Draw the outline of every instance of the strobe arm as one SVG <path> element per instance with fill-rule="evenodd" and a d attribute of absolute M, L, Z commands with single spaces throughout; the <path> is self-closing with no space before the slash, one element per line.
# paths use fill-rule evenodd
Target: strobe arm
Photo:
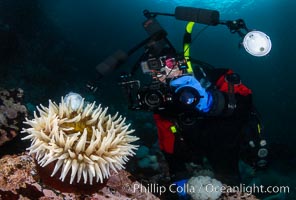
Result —
<path fill-rule="evenodd" d="M 171 16 L 175 16 L 175 18 L 179 20 L 192 21 L 203 24 L 211 25 L 215 25 L 219 24 L 219 12 L 215 10 L 209 10 L 205 9 L 188 7 L 178 6 L 175 10 L 174 14 L 151 12 L 145 9 L 143 12 L 144 15 L 148 20 L 143 24 L 145 29 L 148 33 L 149 37 L 141 42 L 137 45 L 132 48 L 126 53 L 120 50 L 116 52 L 110 56 L 98 65 L 96 67 L 97 72 L 103 77 L 111 72 L 121 64 L 131 55 L 139 49 L 151 41 L 157 41 L 164 40 L 169 45 L 171 49 L 175 49 L 167 38 L 166 39 L 167 33 L 159 24 L 154 18 L 158 15 Z M 152 23 L 147 25 L 147 22 L 152 22 Z"/>
<path fill-rule="evenodd" d="M 229 29 L 231 33 L 237 33 L 242 37 L 244 37 L 247 32 L 248 34 L 249 30 L 246 25 L 246 24 L 243 19 L 238 19 L 236 20 L 232 20 L 222 21 L 221 20 L 219 24 L 226 25 Z M 245 33 L 241 32 L 244 31 L 245 31 Z"/>

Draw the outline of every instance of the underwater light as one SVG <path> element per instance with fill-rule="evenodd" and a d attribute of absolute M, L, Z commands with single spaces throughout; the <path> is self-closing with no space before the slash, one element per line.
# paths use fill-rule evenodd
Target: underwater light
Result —
<path fill-rule="evenodd" d="M 243 45 L 246 51 L 251 55 L 259 57 L 267 55 L 270 51 L 272 46 L 270 38 L 264 33 L 260 31 L 251 31 L 246 34 L 243 40 Z"/>

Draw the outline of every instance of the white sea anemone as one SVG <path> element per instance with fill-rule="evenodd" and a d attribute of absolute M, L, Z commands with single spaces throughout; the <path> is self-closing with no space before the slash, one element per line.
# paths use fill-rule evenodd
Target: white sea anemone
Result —
<path fill-rule="evenodd" d="M 81 97 L 79 108 L 71 105 L 71 98 L 67 103 L 62 97 L 59 105 L 49 99 L 49 106 L 45 108 L 42 104 L 37 109 L 40 115 L 38 116 L 35 111 L 33 120 L 26 119 L 25 123 L 29 125 L 29 128 L 24 128 L 23 131 L 29 134 L 22 139 L 29 139 L 32 141 L 31 145 L 28 149 L 30 154 L 35 154 L 36 159 L 41 167 L 44 167 L 50 163 L 55 162 L 55 166 L 51 176 L 53 176 L 61 169 L 60 180 L 64 181 L 71 168 L 70 184 L 72 184 L 76 176 L 79 183 L 83 175 L 85 185 L 88 181 L 92 185 L 94 177 L 97 182 L 101 182 L 110 176 L 110 170 L 116 171 L 123 169 L 125 163 L 129 160 L 128 156 L 134 155 L 138 146 L 130 144 L 140 138 L 130 135 L 135 130 L 129 130 L 130 124 L 126 124 L 124 118 L 117 113 L 113 116 L 107 113 L 108 108 L 96 107 L 95 102 L 86 104 Z"/>

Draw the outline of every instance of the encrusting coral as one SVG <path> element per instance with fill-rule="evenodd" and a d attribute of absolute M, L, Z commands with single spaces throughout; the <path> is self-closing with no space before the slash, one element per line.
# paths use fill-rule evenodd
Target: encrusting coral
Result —
<path fill-rule="evenodd" d="M 124 118 L 117 113 L 113 116 L 107 113 L 108 108 L 102 108 L 101 105 L 97 106 L 93 103 L 85 103 L 83 98 L 79 94 L 73 93 L 69 93 L 65 98 L 61 97 L 61 101 L 58 105 L 50 100 L 48 108 L 41 105 L 37 108 L 39 116 L 34 111 L 34 118 L 31 120 L 27 119 L 24 123 L 29 125 L 29 128 L 24 128 L 23 131 L 29 134 L 22 139 L 29 139 L 32 141 L 31 145 L 28 149 L 30 154 L 35 154 L 35 158 L 41 167 L 45 167 L 50 163 L 55 162 L 55 166 L 51 176 L 53 176 L 60 170 L 60 180 L 64 181 L 71 168 L 70 183 L 71 185 L 76 177 L 78 184 L 83 176 L 84 184 L 88 182 L 92 184 L 94 178 L 101 183 L 110 176 L 110 170 L 116 171 L 124 168 L 124 164 L 129 160 L 128 156 L 134 155 L 138 145 L 130 144 L 140 138 L 130 135 L 135 130 L 129 130 L 130 124 L 126 124 Z"/>

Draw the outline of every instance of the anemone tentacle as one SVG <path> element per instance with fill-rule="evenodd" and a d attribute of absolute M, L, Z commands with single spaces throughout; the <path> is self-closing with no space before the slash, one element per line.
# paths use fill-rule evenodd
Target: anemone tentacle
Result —
<path fill-rule="evenodd" d="M 75 111 L 70 105 L 71 100 L 67 103 L 63 96 L 59 105 L 49 100 L 48 108 L 42 105 L 37 107 L 38 115 L 35 111 L 33 120 L 27 119 L 24 123 L 28 125 L 28 128 L 24 128 L 22 132 L 28 133 L 28 135 L 22 139 L 31 140 L 31 145 L 28 149 L 30 154 L 34 154 L 37 161 L 42 168 L 55 161 L 55 166 L 51 176 L 53 176 L 61 170 L 60 179 L 63 182 L 69 174 L 71 185 L 76 178 L 78 183 L 82 177 L 84 183 L 92 184 L 94 181 L 103 183 L 103 179 L 110 177 L 110 170 L 117 171 L 122 169 L 128 160 L 128 156 L 134 156 L 138 146 L 130 143 L 137 141 L 139 138 L 130 134 L 135 130 L 129 130 L 130 124 L 125 123 L 126 119 L 117 113 L 113 116 L 107 113 L 108 108 L 104 108 L 100 105 L 96 107 L 95 102 L 86 104 L 83 98 Z"/>

